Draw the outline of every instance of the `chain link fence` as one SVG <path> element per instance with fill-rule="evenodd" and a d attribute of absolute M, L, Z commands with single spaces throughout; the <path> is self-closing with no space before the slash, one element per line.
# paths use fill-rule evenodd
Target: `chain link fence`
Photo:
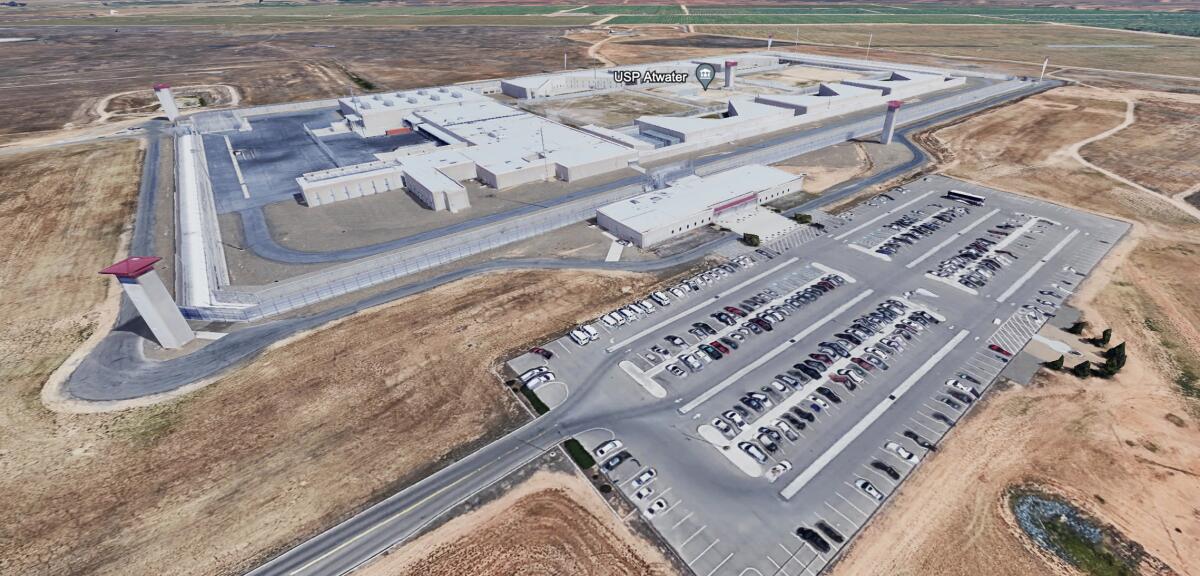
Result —
<path fill-rule="evenodd" d="M 221 321 L 251 321 L 297 309 L 456 261 L 552 231 L 593 217 L 598 207 L 642 193 L 643 185 L 639 183 L 623 186 L 532 213 L 477 227 L 448 237 L 435 239 L 300 276 L 261 289 L 237 290 L 225 288 L 214 291 L 214 300 L 232 304 L 221 308 L 184 308 L 185 316 L 195 319 Z M 883 126 L 881 117 L 862 120 L 832 133 L 823 133 L 775 144 L 765 143 L 757 150 L 699 163 L 694 173 L 702 176 L 749 164 L 770 164 L 846 141 L 879 132 Z M 1025 82 L 1007 81 L 935 101 L 918 104 L 900 111 L 899 124 L 912 123 L 962 106 L 976 103 L 1028 86 Z"/>

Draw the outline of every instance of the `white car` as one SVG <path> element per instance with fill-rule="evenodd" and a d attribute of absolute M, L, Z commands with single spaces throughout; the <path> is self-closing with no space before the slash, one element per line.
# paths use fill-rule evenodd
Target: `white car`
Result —
<path fill-rule="evenodd" d="M 645 299 L 640 302 L 642 309 L 648 314 L 652 314 L 656 311 L 656 307 L 654 305 L 649 299 Z"/>
<path fill-rule="evenodd" d="M 770 482 L 774 483 L 781 475 L 792 469 L 792 465 L 789 461 L 783 460 L 767 471 L 766 476 Z"/>
<path fill-rule="evenodd" d="M 554 380 L 555 376 L 554 372 L 544 372 L 526 381 L 525 382 L 525 386 L 531 389 L 536 386 Z"/>
<path fill-rule="evenodd" d="M 648 518 L 652 518 L 658 513 L 667 508 L 667 503 L 665 499 L 661 498 L 649 505 L 644 513 Z"/>
<path fill-rule="evenodd" d="M 911 452 L 896 442 L 888 442 L 884 445 L 886 449 L 895 453 L 902 459 L 912 464 L 916 464 L 918 462 L 918 458 Z"/>
<path fill-rule="evenodd" d="M 719 418 L 714 418 L 711 422 L 712 426 L 722 433 L 725 437 L 731 437 L 736 434 L 730 424 Z"/>
<path fill-rule="evenodd" d="M 810 395 L 809 400 L 811 402 L 821 406 L 822 409 L 829 409 L 829 404 L 825 400 L 815 395 Z"/>
<path fill-rule="evenodd" d="M 575 329 L 570 331 L 568 335 L 572 341 L 581 346 L 585 345 L 591 341 L 591 339 L 588 334 L 579 329 Z"/>
<path fill-rule="evenodd" d="M 680 287 L 677 287 L 670 290 L 671 294 L 675 295 L 676 297 L 681 298 L 683 297 L 685 293 Z"/>
<path fill-rule="evenodd" d="M 593 328 L 589 325 L 582 325 L 581 329 L 588 337 L 590 341 L 594 341 L 599 339 L 599 333 Z"/>
<path fill-rule="evenodd" d="M 635 488 L 640 488 L 652 480 L 656 477 L 656 469 L 650 468 L 645 471 L 634 479 L 631 484 Z"/>
<path fill-rule="evenodd" d="M 955 379 L 948 379 L 945 384 L 978 398 L 979 394 L 974 387 L 965 384 Z"/>
<path fill-rule="evenodd" d="M 646 486 L 635 492 L 634 496 L 636 500 L 640 501 L 644 500 L 654 493 L 654 488 L 650 486 Z"/>
<path fill-rule="evenodd" d="M 549 366 L 538 366 L 527 371 L 521 374 L 519 378 L 520 378 L 522 382 L 527 382 L 531 379 L 539 375 L 550 371 Z"/>
<path fill-rule="evenodd" d="M 884 501 L 884 495 L 880 492 L 867 480 L 859 478 L 854 484 L 865 493 L 878 501 Z"/>
<path fill-rule="evenodd" d="M 730 410 L 722 414 L 725 418 L 731 422 L 739 428 L 745 428 L 747 423 L 736 411 Z"/>
<path fill-rule="evenodd" d="M 739 449 L 740 449 L 755 460 L 761 464 L 767 462 L 767 457 L 765 453 L 755 445 L 752 443 L 744 441 L 738 444 Z"/>
<path fill-rule="evenodd" d="M 614 317 L 610 314 L 606 314 L 600 317 L 604 324 L 610 327 L 614 327 L 618 326 L 618 323 Z"/>
<path fill-rule="evenodd" d="M 594 453 L 597 458 L 603 458 L 609 454 L 614 453 L 622 448 L 623 444 L 621 441 L 613 439 L 603 443 L 594 450 Z"/>

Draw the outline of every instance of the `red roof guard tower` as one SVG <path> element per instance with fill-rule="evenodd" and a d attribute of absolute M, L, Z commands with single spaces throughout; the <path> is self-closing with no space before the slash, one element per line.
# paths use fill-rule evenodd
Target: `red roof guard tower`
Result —
<path fill-rule="evenodd" d="M 101 274 L 108 274 L 116 277 L 127 295 L 162 347 L 169 349 L 181 348 L 196 337 L 188 323 L 152 266 L 162 258 L 156 257 L 139 257 L 135 256 L 116 263 L 100 271 Z"/>
<path fill-rule="evenodd" d="M 724 89 L 733 89 L 736 76 L 735 69 L 737 65 L 736 61 L 729 60 L 724 62 Z"/>
<path fill-rule="evenodd" d="M 895 117 L 899 108 L 902 106 L 903 102 L 899 100 L 893 100 L 888 102 L 888 107 L 885 116 L 884 123 L 880 138 L 880 143 L 886 145 L 891 143 L 894 135 L 894 131 Z"/>

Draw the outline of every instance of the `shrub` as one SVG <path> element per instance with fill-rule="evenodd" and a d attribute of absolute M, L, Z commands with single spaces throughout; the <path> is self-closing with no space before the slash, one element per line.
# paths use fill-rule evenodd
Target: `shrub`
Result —
<path fill-rule="evenodd" d="M 749 246 L 753 247 L 757 247 L 761 245 L 761 238 L 757 235 L 748 233 L 743 235 L 743 241 Z"/>
<path fill-rule="evenodd" d="M 1086 378 L 1091 375 L 1090 362 L 1085 360 L 1079 364 L 1072 368 L 1072 373 L 1077 377 L 1082 378 Z"/>
<path fill-rule="evenodd" d="M 809 214 L 803 213 L 801 214 L 796 214 L 793 218 L 797 223 L 802 224 L 808 224 L 812 223 L 812 216 Z"/>
<path fill-rule="evenodd" d="M 1074 323 L 1073 322 L 1072 326 L 1066 329 L 1067 332 L 1073 334 L 1078 335 L 1082 334 L 1088 325 L 1087 321 L 1078 321 Z"/>
<path fill-rule="evenodd" d="M 1061 354 L 1060 357 L 1055 360 L 1044 363 L 1047 368 L 1054 370 L 1060 370 L 1063 368 L 1065 359 Z"/>
<path fill-rule="evenodd" d="M 584 470 L 590 469 L 596 464 L 594 459 L 590 453 L 586 450 L 578 440 L 574 439 L 570 439 L 563 443 L 565 450 L 578 467 Z"/>

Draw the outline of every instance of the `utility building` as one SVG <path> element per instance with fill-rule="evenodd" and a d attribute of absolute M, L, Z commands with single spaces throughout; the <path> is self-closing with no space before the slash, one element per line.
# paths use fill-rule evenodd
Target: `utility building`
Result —
<path fill-rule="evenodd" d="M 760 205 L 801 189 L 802 177 L 775 168 L 759 165 L 749 165 L 705 177 L 689 176 L 666 188 L 607 205 L 597 210 L 597 224 L 610 232 L 643 248 L 650 247 L 738 212 L 758 210 Z"/>

